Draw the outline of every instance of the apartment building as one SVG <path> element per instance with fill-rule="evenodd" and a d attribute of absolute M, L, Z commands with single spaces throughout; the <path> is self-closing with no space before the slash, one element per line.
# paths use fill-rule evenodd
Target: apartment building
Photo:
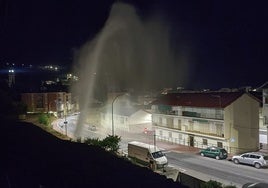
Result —
<path fill-rule="evenodd" d="M 71 93 L 61 92 L 51 92 L 47 93 L 22 93 L 21 96 L 22 102 L 26 104 L 27 106 L 27 112 L 30 113 L 56 113 L 59 117 L 63 116 L 65 112 L 69 112 L 73 110 L 73 106 L 72 102 Z"/>
<path fill-rule="evenodd" d="M 230 153 L 238 153 L 248 151 L 256 151 L 259 147 L 259 109 L 261 101 L 249 93 L 245 92 L 198 92 L 182 93 L 169 93 L 152 102 L 152 117 L 153 127 L 155 130 L 156 138 L 161 140 L 200 148 L 204 148 L 208 146 L 217 146 L 225 148 Z"/>

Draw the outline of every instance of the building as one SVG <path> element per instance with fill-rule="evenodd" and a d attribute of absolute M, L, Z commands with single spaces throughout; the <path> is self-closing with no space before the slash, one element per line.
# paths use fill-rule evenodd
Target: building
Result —
<path fill-rule="evenodd" d="M 112 125 L 113 123 L 115 132 L 119 131 L 123 131 L 135 133 L 142 133 L 146 127 L 148 129 L 151 124 L 151 114 L 148 112 L 144 110 L 138 108 L 132 107 L 123 107 L 114 109 L 113 113 L 111 113 L 111 106 L 108 106 L 101 111 L 101 117 L 100 121 L 101 125 L 105 127 L 107 130 L 112 129 Z"/>
<path fill-rule="evenodd" d="M 103 108 L 102 109 L 100 113 L 100 124 L 108 130 L 114 130 L 116 135 L 117 133 L 121 131 L 136 133 L 138 132 L 139 133 L 143 132 L 145 128 L 151 128 L 151 113 L 145 110 L 139 105 L 137 105 L 136 101 L 135 103 L 131 100 L 131 96 L 127 93 L 122 92 L 120 93 L 109 93 L 108 96 L 107 105 Z"/>
<path fill-rule="evenodd" d="M 152 119 L 157 139 L 165 140 L 169 142 L 181 144 L 201 148 L 209 146 L 217 146 L 225 148 L 230 153 L 238 153 L 248 151 L 255 151 L 259 149 L 259 113 L 260 101 L 252 95 L 246 92 L 200 92 L 184 93 L 171 93 L 164 95 L 152 103 Z"/>
<path fill-rule="evenodd" d="M 27 106 L 27 112 L 30 113 L 53 113 L 57 114 L 58 117 L 62 117 L 65 113 L 66 112 L 68 113 L 73 111 L 74 109 L 73 110 L 74 103 L 73 105 L 72 100 L 71 93 L 61 92 L 50 92 L 48 93 L 22 93 L 21 96 L 22 102 L 26 104 Z"/>

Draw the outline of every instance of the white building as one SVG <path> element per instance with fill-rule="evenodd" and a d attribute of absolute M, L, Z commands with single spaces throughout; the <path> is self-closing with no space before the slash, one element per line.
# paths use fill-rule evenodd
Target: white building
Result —
<path fill-rule="evenodd" d="M 257 98 L 250 94 L 245 92 L 203 92 L 199 93 L 196 92 L 192 93 L 172 93 L 164 95 L 152 103 L 152 119 L 157 139 L 164 140 L 175 143 L 201 148 L 209 146 L 217 146 L 226 148 L 229 153 L 236 153 L 248 151 L 255 151 L 259 149 L 259 110 L 260 102 Z"/>
<path fill-rule="evenodd" d="M 103 126 L 107 129 L 111 129 L 112 127 L 112 122 L 114 125 L 115 134 L 118 131 L 125 131 L 130 132 L 128 131 L 135 132 L 140 132 L 140 133 L 145 129 L 143 128 L 148 128 L 148 125 L 151 125 L 151 113 L 148 112 L 142 109 L 140 109 L 136 107 L 117 104 L 114 108 L 112 114 L 112 105 L 109 105 L 102 109 L 101 112 L 100 121 L 102 126 Z"/>

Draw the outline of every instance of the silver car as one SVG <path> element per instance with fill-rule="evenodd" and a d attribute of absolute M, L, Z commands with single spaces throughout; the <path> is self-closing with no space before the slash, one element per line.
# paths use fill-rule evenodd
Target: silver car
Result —
<path fill-rule="evenodd" d="M 245 153 L 240 155 L 236 155 L 232 157 L 232 161 L 236 164 L 240 164 L 238 163 L 244 164 L 251 165 L 255 167 L 255 168 L 259 168 L 263 167 L 268 166 L 268 154 L 253 152 L 249 152 L 251 153 Z"/>

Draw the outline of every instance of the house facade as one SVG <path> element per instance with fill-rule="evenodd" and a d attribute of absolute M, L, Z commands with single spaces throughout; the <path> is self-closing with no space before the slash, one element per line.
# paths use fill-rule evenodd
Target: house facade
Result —
<path fill-rule="evenodd" d="M 112 124 L 114 125 L 114 129 L 116 134 L 118 134 L 118 132 L 133 132 L 131 133 L 139 132 L 139 133 L 143 132 L 144 128 L 147 128 L 149 124 L 150 126 L 151 124 L 151 113 L 148 112 L 142 109 L 137 108 L 132 106 L 127 106 L 118 104 L 118 108 L 114 108 L 113 113 L 112 113 L 111 109 L 112 109 L 111 105 L 109 105 L 102 109 L 100 113 L 100 121 L 101 125 L 107 129 L 107 130 L 112 129 Z"/>
<path fill-rule="evenodd" d="M 261 116 L 262 118 L 260 122 L 260 128 L 263 129 L 268 129 L 268 89 L 266 88 L 262 90 L 262 105 L 263 103 L 262 107 Z"/>
<path fill-rule="evenodd" d="M 259 102 L 255 97 L 248 93 L 244 92 L 194 92 L 192 93 L 172 93 L 164 95 L 152 103 L 152 117 L 153 127 L 155 130 L 156 138 L 161 140 L 200 148 L 204 148 L 208 146 L 216 146 L 225 148 L 230 153 L 238 153 L 248 151 L 256 151 L 259 147 Z"/>
<path fill-rule="evenodd" d="M 61 92 L 50 92 L 48 93 L 22 93 L 21 95 L 21 99 L 23 103 L 27 105 L 27 112 L 30 113 L 56 113 L 59 117 L 63 116 L 65 112 L 69 112 L 72 111 L 72 104 L 71 93 Z"/>

